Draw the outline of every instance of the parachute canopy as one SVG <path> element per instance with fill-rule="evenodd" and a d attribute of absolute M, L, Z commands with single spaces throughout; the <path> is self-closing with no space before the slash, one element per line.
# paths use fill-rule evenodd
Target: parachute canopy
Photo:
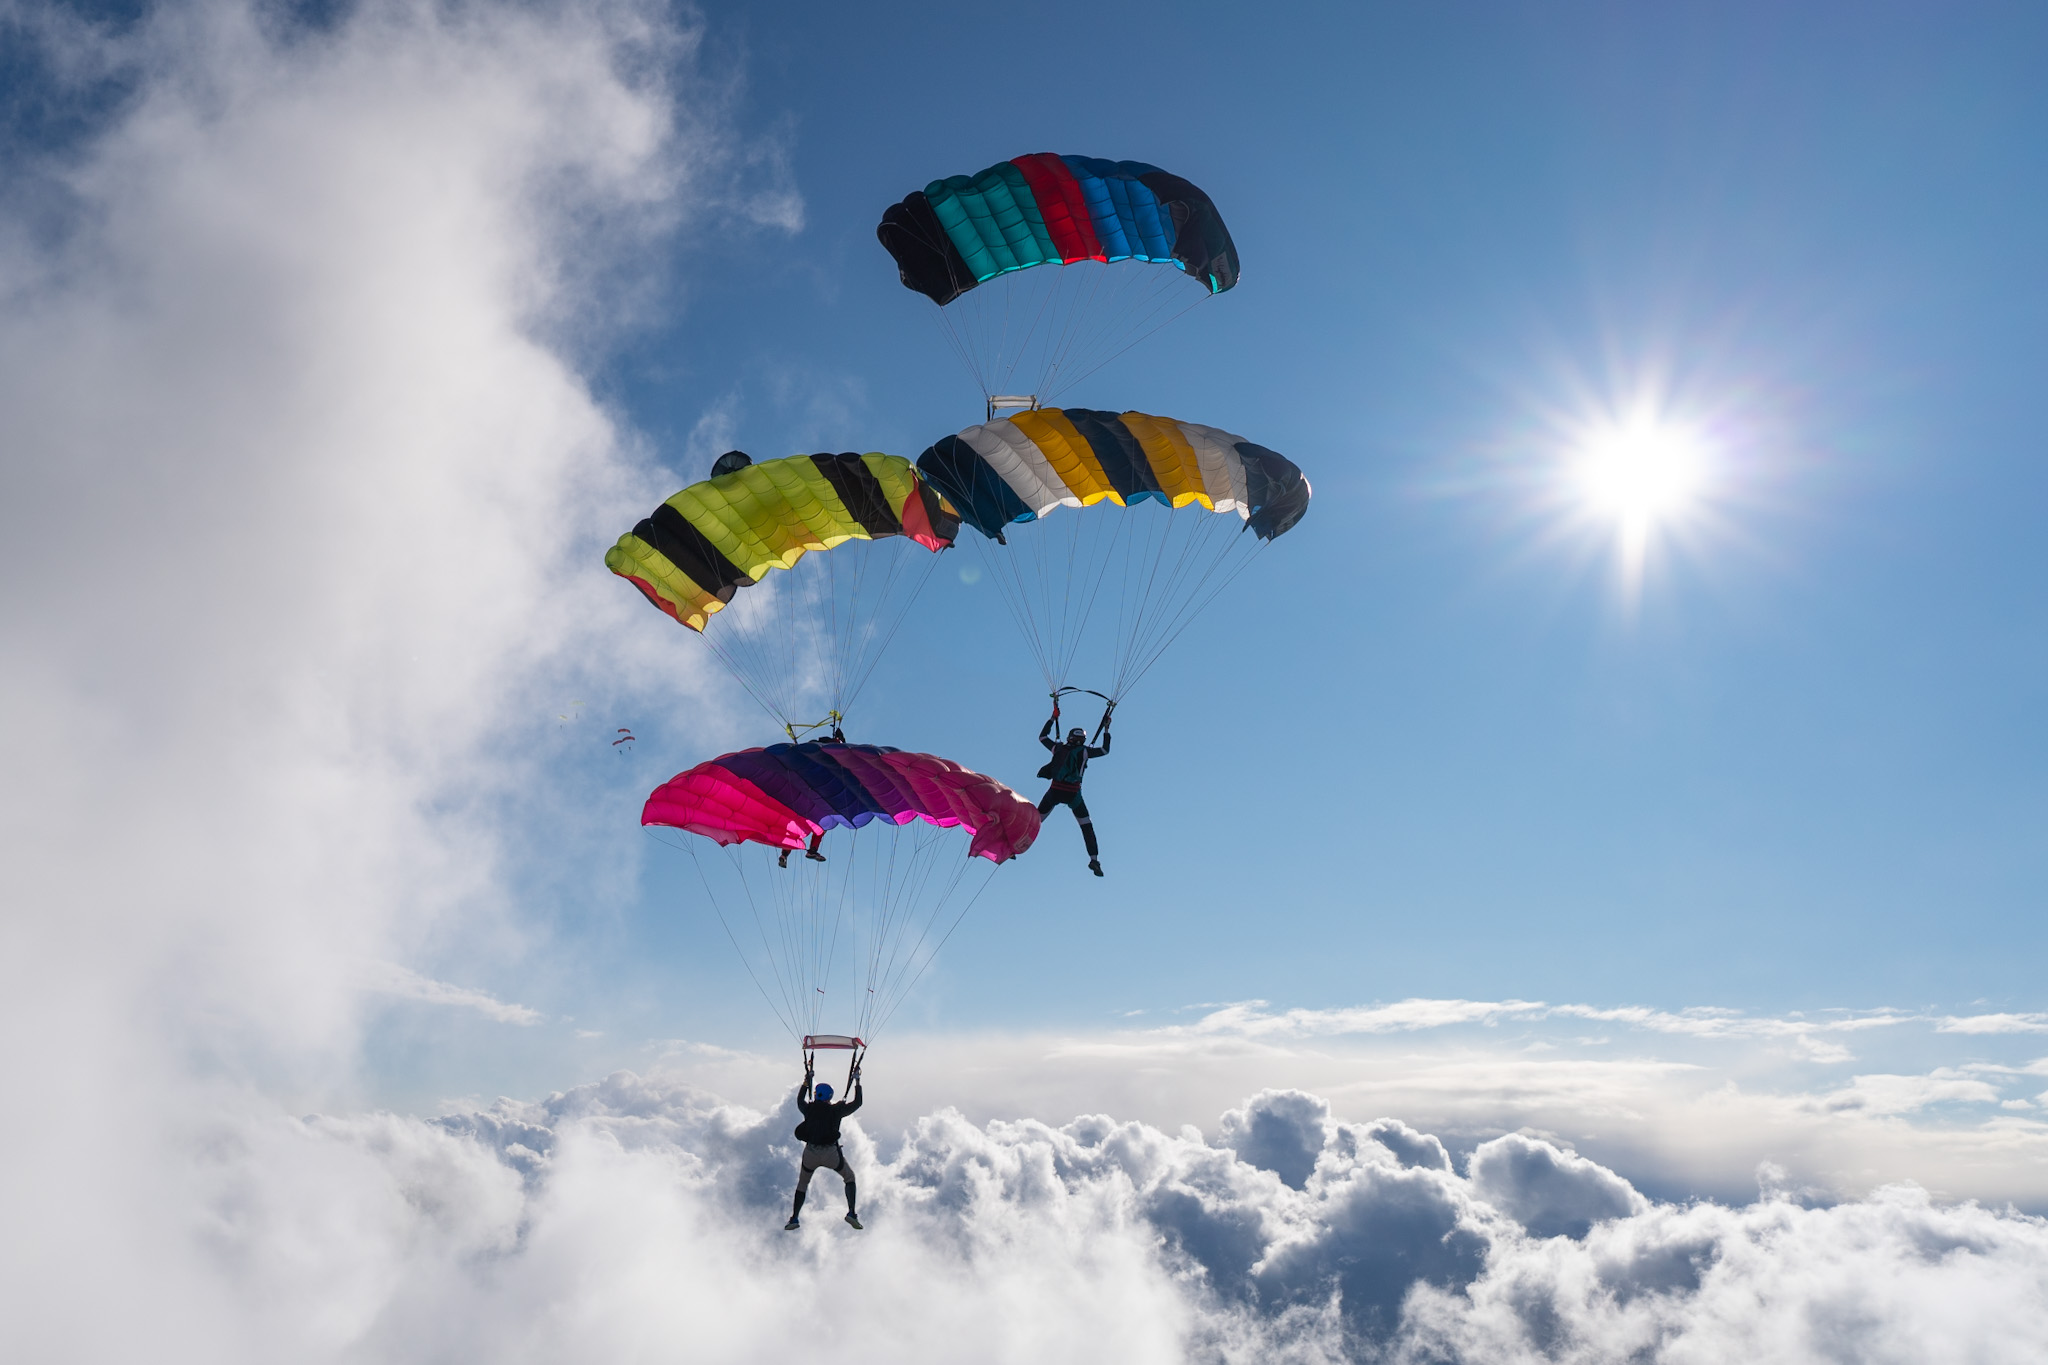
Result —
<path fill-rule="evenodd" d="M 1038 153 L 998 163 L 975 175 L 938 179 L 887 209 L 876 231 L 906 287 L 938 304 L 933 318 L 984 394 L 987 413 L 1039 406 L 1202 302 L 1235 286 L 1240 272 L 1236 248 L 1212 200 L 1195 184 L 1146 163 Z"/>
<path fill-rule="evenodd" d="M 986 536 L 1001 540 L 1006 524 L 1035 520 L 1059 506 L 1086 507 L 1106 499 L 1123 507 L 1151 499 L 1176 509 L 1195 505 L 1212 512 L 1235 512 L 1261 540 L 1269 540 L 1292 528 L 1306 512 L 1312 489 L 1297 466 L 1278 453 L 1219 429 L 1136 412 L 1116 413 L 1083 409 L 1042 409 L 970 428 L 928 447 L 918 461 L 919 473 L 960 509 L 962 519 Z"/>
<path fill-rule="evenodd" d="M 1261 548 L 1300 522 L 1312 492 L 1297 465 L 1275 451 L 1219 429 L 1147 414 L 1071 409 L 1029 410 L 945 437 L 923 452 L 917 469 L 985 537 L 976 546 L 1052 689 L 1068 686 L 1077 661 L 1118 700 Z M 1100 658 L 1082 653 L 1090 638 L 1104 645 Z M 1060 507 L 1088 510 L 1048 516 Z"/>
<path fill-rule="evenodd" d="M 605 556 L 606 567 L 635 584 L 655 606 L 693 630 L 703 631 L 710 616 L 732 601 L 737 589 L 758 583 L 772 569 L 790 569 L 807 553 L 828 550 L 849 541 L 906 536 L 934 552 L 952 543 L 959 522 L 902 457 L 876 453 L 815 454 L 754 463 L 731 451 L 718 462 L 726 471 L 679 491 L 622 537 Z"/>
<path fill-rule="evenodd" d="M 1134 261 L 1176 264 L 1213 294 L 1228 290 L 1237 283 L 1239 268 L 1235 244 L 1208 194 L 1186 180 L 1143 162 L 1036 153 L 1000 162 L 973 176 L 958 175 L 935 181 L 887 209 L 877 230 L 878 239 L 896 260 L 903 283 L 942 306 L 997 275 L 1045 264 Z"/>
<path fill-rule="evenodd" d="M 789 849 L 803 848 L 812 836 L 834 828 L 857 829 L 881 818 L 901 826 L 920 820 L 937 827 L 964 827 L 973 837 L 968 853 L 1000 864 L 1031 847 L 1040 824 L 1035 806 L 1002 783 L 939 757 L 881 746 L 810 742 L 750 749 L 712 759 L 676 776 L 649 795 L 641 824 L 676 827 L 726 845 L 748 842 Z"/>

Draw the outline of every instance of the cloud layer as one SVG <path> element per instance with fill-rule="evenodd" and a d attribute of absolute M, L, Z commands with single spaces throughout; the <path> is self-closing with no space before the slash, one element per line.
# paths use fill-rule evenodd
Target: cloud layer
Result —
<path fill-rule="evenodd" d="M 381 1116 L 274 1122 L 241 1131 L 240 1159 L 221 1165 L 206 1256 L 277 1358 L 753 1361 L 815 1350 L 822 1340 L 847 1360 L 1330 1361 L 1822 1361 L 2029 1360 L 2048 1342 L 2048 1223 L 1973 1206 L 1940 1207 L 1911 1185 L 1825 1208 L 1770 1194 L 1745 1206 L 1652 1204 L 1611 1171 L 1548 1143 L 1513 1134 L 1480 1145 L 1458 1170 L 1439 1141 L 1396 1122 L 1338 1123 L 1318 1096 L 1265 1091 L 1223 1116 L 1214 1140 L 1093 1114 L 1059 1126 L 1027 1121 L 974 1125 L 951 1110 L 923 1116 L 885 1145 L 852 1124 L 846 1149 L 859 1174 L 866 1233 L 842 1225 L 836 1180 L 820 1175 L 799 1234 L 780 1232 L 795 1172 L 794 1107 L 754 1113 L 675 1081 L 624 1074 L 566 1093 L 430 1122 Z"/>

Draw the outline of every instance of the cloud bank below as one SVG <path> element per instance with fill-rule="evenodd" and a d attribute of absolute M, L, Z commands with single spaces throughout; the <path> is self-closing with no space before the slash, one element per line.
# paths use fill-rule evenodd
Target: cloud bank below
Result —
<path fill-rule="evenodd" d="M 854 1123 L 848 1131 L 868 1232 L 843 1226 L 833 1177 L 820 1175 L 799 1234 L 780 1232 L 795 1174 L 794 1106 L 758 1113 L 676 1081 L 623 1073 L 550 1098 L 430 1121 L 384 1115 L 271 1121 L 243 1126 L 210 1176 L 204 1258 L 272 1358 L 426 1360 L 457 1354 L 507 1359 L 752 1361 L 801 1354 L 825 1339 L 847 1360 L 976 1359 L 1162 1361 L 2031 1360 L 2048 1337 L 2048 1222 L 1971 1205 L 1941 1207 L 1914 1185 L 1884 1187 L 1865 1200 L 1812 1208 L 1773 1190 L 1743 1206 L 1653 1203 L 1612 1171 L 1544 1140 L 1506 1134 L 1454 1161 L 1438 1138 L 1397 1121 L 1339 1123 L 1319 1096 L 1267 1090 L 1222 1116 L 1214 1140 L 1104 1116 L 975 1125 L 949 1109 L 920 1118 L 885 1147 Z"/>

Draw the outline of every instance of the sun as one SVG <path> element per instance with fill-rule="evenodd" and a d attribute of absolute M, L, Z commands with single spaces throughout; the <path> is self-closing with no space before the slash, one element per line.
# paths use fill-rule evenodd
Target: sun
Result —
<path fill-rule="evenodd" d="M 1582 492 L 1591 509 L 1623 525 L 1649 526 L 1683 514 L 1699 493 L 1704 465 L 1699 440 L 1684 429 L 1646 420 L 1605 431 L 1590 433 L 1575 462 Z"/>
<path fill-rule="evenodd" d="M 1583 514 L 1609 525 L 1615 534 L 1625 577 L 1639 580 L 1652 542 L 1660 532 L 1674 529 L 1699 509 L 1710 476 L 1710 451 L 1700 435 L 1685 425 L 1651 414 L 1586 427 L 1576 436 L 1566 462 L 1569 480 Z"/>

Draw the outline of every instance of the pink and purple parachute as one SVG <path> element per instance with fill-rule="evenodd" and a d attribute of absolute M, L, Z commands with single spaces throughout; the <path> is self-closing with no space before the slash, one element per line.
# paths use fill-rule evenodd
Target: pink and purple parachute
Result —
<path fill-rule="evenodd" d="M 803 848 L 812 836 L 836 828 L 859 828 L 881 818 L 901 826 L 920 819 L 936 827 L 962 827 L 973 836 L 968 853 L 999 864 L 1029 849 L 1041 824 L 1034 805 L 1000 782 L 936 756 L 871 745 L 807 742 L 750 749 L 712 759 L 676 776 L 649 795 L 641 824 L 675 827 L 726 845 L 751 842 L 788 849 Z"/>

